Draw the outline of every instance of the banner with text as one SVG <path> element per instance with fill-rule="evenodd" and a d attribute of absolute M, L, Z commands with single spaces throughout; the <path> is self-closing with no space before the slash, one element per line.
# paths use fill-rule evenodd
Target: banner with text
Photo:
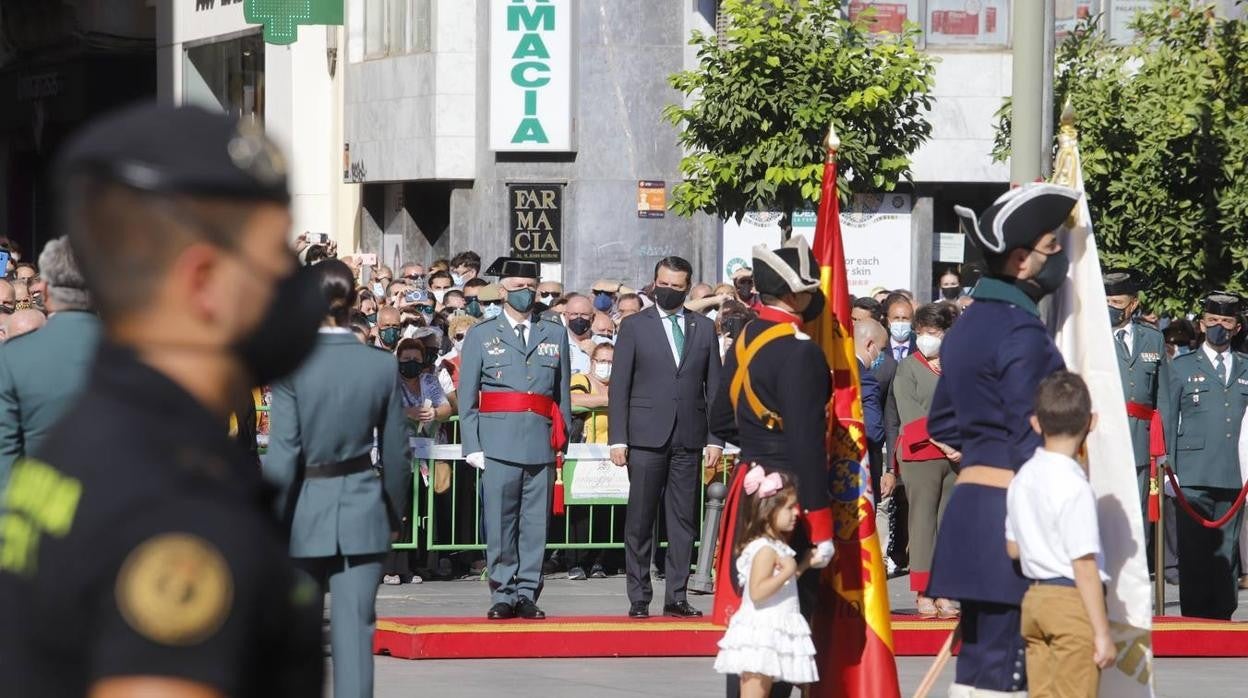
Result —
<path fill-rule="evenodd" d="M 490 0 L 489 59 L 489 148 L 494 151 L 520 151 L 557 152 L 574 150 L 572 107 L 575 62 L 573 58 L 575 11 L 573 0 Z"/>
<path fill-rule="evenodd" d="M 561 262 L 562 198 L 563 184 L 508 184 L 508 193 L 510 256 L 516 259 L 543 262 Z"/>

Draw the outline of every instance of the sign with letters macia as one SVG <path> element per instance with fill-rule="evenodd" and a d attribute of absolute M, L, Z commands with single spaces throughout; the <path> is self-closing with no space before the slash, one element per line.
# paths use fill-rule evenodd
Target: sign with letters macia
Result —
<path fill-rule="evenodd" d="M 542 262 L 559 262 L 561 258 L 562 208 L 562 184 L 512 184 L 508 186 L 508 209 L 511 258 Z"/>
<path fill-rule="evenodd" d="M 575 3 L 571 0 L 489 0 L 489 149 L 501 152 L 569 152 L 575 149 L 573 133 L 573 112 Z"/>

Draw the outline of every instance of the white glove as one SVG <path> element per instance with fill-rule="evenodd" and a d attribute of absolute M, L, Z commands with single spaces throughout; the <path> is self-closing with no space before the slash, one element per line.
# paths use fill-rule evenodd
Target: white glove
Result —
<path fill-rule="evenodd" d="M 480 451 L 469 454 L 465 456 L 465 461 L 472 467 L 483 471 L 485 468 L 485 460 L 484 453 Z"/>
<path fill-rule="evenodd" d="M 815 552 L 810 566 L 815 569 L 824 569 L 831 561 L 835 552 L 835 547 L 833 541 L 829 539 L 816 544 Z"/>

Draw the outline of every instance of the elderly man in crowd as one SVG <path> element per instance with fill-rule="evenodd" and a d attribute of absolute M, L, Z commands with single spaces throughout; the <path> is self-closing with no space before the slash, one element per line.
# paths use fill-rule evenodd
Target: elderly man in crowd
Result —
<path fill-rule="evenodd" d="M 65 239 L 59 238 L 48 243 L 38 259 L 48 286 L 47 307 L 51 315 L 45 327 L 27 336 L 7 341 L 0 355 L 0 484 L 4 481 L 14 461 L 33 451 L 83 387 L 100 335 L 99 321 L 92 311 L 92 301 L 79 267 Z"/>
<path fill-rule="evenodd" d="M 569 296 L 563 314 L 567 328 L 571 369 L 575 373 L 587 373 L 590 369 L 590 354 L 595 346 L 592 341 L 592 326 L 594 315 L 594 307 L 588 297 L 577 294 Z"/>
<path fill-rule="evenodd" d="M 38 330 L 46 324 L 46 317 L 42 311 L 32 308 L 25 308 L 10 315 L 0 316 L 8 319 L 0 322 L 0 342 L 4 342 Z"/>

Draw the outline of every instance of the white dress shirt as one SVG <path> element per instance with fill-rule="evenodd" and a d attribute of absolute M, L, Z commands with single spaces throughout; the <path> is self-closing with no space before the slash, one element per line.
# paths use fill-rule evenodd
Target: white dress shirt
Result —
<path fill-rule="evenodd" d="M 1128 356 L 1133 355 L 1133 344 L 1134 340 L 1133 323 L 1129 323 L 1123 328 L 1113 329 L 1113 336 L 1116 341 L 1120 333 L 1122 333 L 1122 338 L 1127 350 Z"/>
<path fill-rule="evenodd" d="M 1071 458 L 1040 448 L 1019 470 L 1010 484 L 1007 493 L 1006 540 L 1018 543 L 1022 573 L 1028 578 L 1038 580 L 1059 578 L 1074 579 L 1073 560 L 1093 554 L 1103 583 L 1110 581 L 1104 570 L 1104 561 L 1099 532 L 1095 495 L 1082 467 Z"/>
<path fill-rule="evenodd" d="M 669 318 L 674 315 L 677 319 L 677 323 L 687 339 L 688 335 L 683 307 L 679 307 L 675 311 L 671 312 L 666 311 L 661 308 L 656 306 L 657 311 L 676 365 L 679 366 L 681 358 L 681 354 L 677 349 L 671 321 Z"/>
<path fill-rule="evenodd" d="M 1229 347 L 1220 354 L 1224 362 L 1225 372 L 1225 378 L 1228 383 L 1232 374 L 1233 357 L 1233 353 Z M 1210 347 L 1208 343 L 1202 343 L 1201 348 L 1210 362 L 1216 370 L 1219 352 Z"/>
<path fill-rule="evenodd" d="M 521 320 L 516 320 L 508 313 L 505 311 L 502 313 L 510 325 L 514 335 L 516 332 L 516 327 L 521 326 L 525 326 L 525 336 L 526 348 L 531 334 L 532 324 L 527 317 Z"/>

